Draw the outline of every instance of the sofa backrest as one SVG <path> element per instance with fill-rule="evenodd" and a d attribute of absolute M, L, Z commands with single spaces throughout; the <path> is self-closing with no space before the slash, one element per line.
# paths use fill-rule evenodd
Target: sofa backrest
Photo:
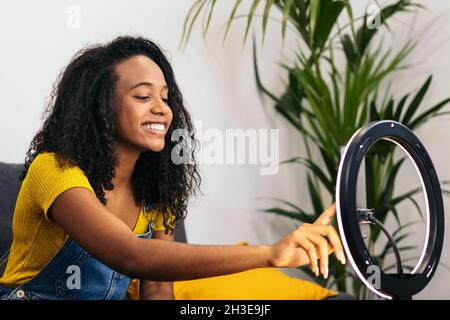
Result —
<path fill-rule="evenodd" d="M 19 177 L 23 169 L 23 165 L 19 164 L 8 164 L 0 162 L 0 258 L 4 255 L 10 246 L 12 241 L 12 219 L 17 196 L 19 192 L 21 184 Z"/>
<path fill-rule="evenodd" d="M 24 168 L 22 164 L 9 164 L 0 162 L 0 258 L 6 253 L 12 242 L 12 221 L 16 200 L 21 186 L 21 182 L 18 178 Z M 186 242 L 186 236 L 183 222 L 178 223 L 178 224 L 174 234 L 175 238 L 175 241 L 182 242 Z"/>

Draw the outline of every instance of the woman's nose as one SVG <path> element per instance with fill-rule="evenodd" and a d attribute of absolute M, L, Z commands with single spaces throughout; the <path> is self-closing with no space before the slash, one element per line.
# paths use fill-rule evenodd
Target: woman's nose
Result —
<path fill-rule="evenodd" d="M 152 108 L 151 109 L 152 114 L 165 115 L 170 111 L 170 107 L 161 99 L 158 99 L 157 103 L 153 104 Z"/>

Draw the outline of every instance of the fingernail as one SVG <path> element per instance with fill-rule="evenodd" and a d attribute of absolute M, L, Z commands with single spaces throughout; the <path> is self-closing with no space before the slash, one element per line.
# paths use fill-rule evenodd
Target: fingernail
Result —
<path fill-rule="evenodd" d="M 315 265 L 315 272 L 316 276 L 319 276 L 319 268 L 317 262 Z"/>
<path fill-rule="evenodd" d="M 345 255 L 343 252 L 344 251 L 339 251 L 337 254 L 338 259 L 342 262 L 341 263 L 345 265 L 346 264 L 346 260 Z"/>
<path fill-rule="evenodd" d="M 328 277 L 329 272 L 328 267 L 329 266 L 325 266 L 324 269 L 324 279 L 327 279 Z"/>

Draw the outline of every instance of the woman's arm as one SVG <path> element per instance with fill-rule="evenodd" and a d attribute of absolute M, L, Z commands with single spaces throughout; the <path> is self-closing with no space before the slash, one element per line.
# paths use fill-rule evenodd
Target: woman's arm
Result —
<path fill-rule="evenodd" d="M 135 278 L 157 281 L 172 281 L 193 279 L 230 274 L 254 268 L 267 267 L 295 267 L 310 263 L 312 268 L 318 273 L 317 260 L 319 255 L 321 262 L 321 270 L 324 276 L 327 272 L 329 247 L 328 241 L 323 237 L 327 236 L 336 252 L 342 254 L 342 246 L 335 230 L 330 226 L 305 224 L 289 234 L 276 244 L 268 245 L 239 246 L 235 245 L 193 245 L 156 239 L 138 239 L 125 223 L 111 213 L 96 197 L 94 193 L 84 188 L 73 188 L 64 192 L 55 200 L 49 213 L 49 217 L 55 221 L 73 239 L 88 252 L 111 268 Z M 335 209 L 324 213 L 331 216 Z"/>
<path fill-rule="evenodd" d="M 140 300 L 175 300 L 173 289 L 173 282 L 160 282 L 156 281 L 142 280 L 140 283 Z M 164 235 L 164 231 L 155 231 L 151 238 L 164 240 L 169 241 L 174 241 L 174 235 L 169 233 Z"/>

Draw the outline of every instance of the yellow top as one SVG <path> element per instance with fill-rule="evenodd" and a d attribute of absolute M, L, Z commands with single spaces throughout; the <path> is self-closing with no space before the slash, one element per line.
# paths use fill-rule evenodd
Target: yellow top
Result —
<path fill-rule="evenodd" d="M 63 192 L 74 187 L 83 187 L 94 192 L 85 174 L 79 167 L 75 166 L 60 168 L 58 164 L 54 153 L 45 153 L 38 154 L 32 162 L 20 190 L 15 207 L 13 221 L 13 240 L 7 265 L 3 276 L 0 280 L 0 284 L 8 286 L 17 286 L 22 284 L 34 277 L 56 254 L 65 242 L 68 236 L 61 227 L 48 218 L 48 211 L 55 199 Z M 155 219 L 155 231 L 165 230 L 163 223 L 163 215 L 154 209 L 144 216 L 143 205 L 141 209 L 135 229 L 132 231 L 136 234 L 142 234 L 148 232 L 149 219 Z"/>

